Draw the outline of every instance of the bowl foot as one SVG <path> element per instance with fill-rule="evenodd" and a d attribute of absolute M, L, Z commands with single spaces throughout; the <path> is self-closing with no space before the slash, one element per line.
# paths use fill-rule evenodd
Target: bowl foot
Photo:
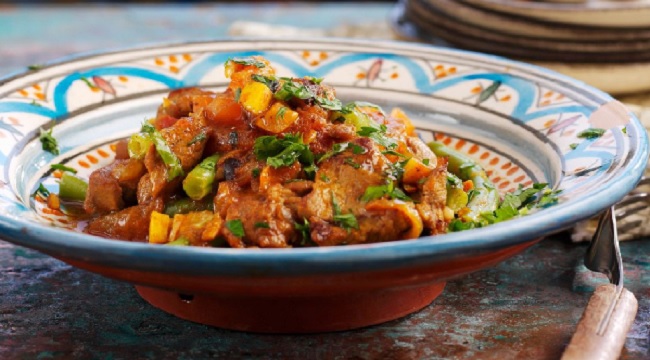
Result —
<path fill-rule="evenodd" d="M 221 296 L 202 294 L 183 294 L 173 291 L 141 286 L 135 286 L 141 297 L 154 306 L 183 319 L 227 329 L 266 333 L 310 333 L 348 330 L 381 323 L 399 318 L 421 309 L 428 305 L 443 291 L 445 283 L 396 289 L 383 289 L 361 293 L 341 294 L 329 296 L 277 298 L 269 297 Z"/>

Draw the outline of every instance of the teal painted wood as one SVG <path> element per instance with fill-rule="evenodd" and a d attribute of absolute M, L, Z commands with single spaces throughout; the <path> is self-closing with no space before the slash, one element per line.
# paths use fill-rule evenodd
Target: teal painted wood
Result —
<path fill-rule="evenodd" d="M 399 359 L 481 358 L 498 359 L 558 359 L 568 342 L 592 291 L 589 286 L 573 290 L 576 264 L 580 264 L 586 247 L 567 243 L 564 236 L 545 241 L 494 268 L 472 274 L 460 280 L 450 282 L 441 296 L 421 312 L 381 325 L 352 331 L 314 335 L 258 335 L 217 329 L 181 320 L 152 307 L 141 299 L 131 285 L 114 281 L 71 267 L 39 253 L 2 243 L 0 247 L 0 359 L 63 359 L 72 358 L 121 359 L 192 359 L 215 358 L 231 359 L 248 358 L 281 359 Z M 622 243 L 623 259 L 626 265 L 626 285 L 639 298 L 639 314 L 628 337 L 622 359 L 646 359 L 649 351 L 648 326 L 650 319 L 650 241 Z"/>

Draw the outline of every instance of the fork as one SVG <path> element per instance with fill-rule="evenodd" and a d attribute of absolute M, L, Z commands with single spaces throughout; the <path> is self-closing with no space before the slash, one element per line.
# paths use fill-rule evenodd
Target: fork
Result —
<path fill-rule="evenodd" d="M 634 213 L 639 203 L 646 205 L 647 193 L 637 192 L 627 196 L 619 204 L 623 207 L 623 211 L 616 212 L 613 205 L 600 216 L 597 229 L 590 244 L 585 256 L 585 266 L 591 270 L 605 274 L 610 279 L 610 284 L 599 286 L 591 297 L 574 334 L 562 357 L 563 360 L 586 359 L 618 359 L 625 342 L 626 336 L 635 318 L 638 306 L 637 301 L 633 294 L 624 287 L 624 274 L 618 239 L 616 223 L 617 217 L 621 219 Z"/>

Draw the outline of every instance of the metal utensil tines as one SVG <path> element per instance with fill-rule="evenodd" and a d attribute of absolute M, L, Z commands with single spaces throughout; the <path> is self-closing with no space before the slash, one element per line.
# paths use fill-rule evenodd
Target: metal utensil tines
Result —
<path fill-rule="evenodd" d="M 597 229 L 586 253 L 584 262 L 588 269 L 605 274 L 610 279 L 610 284 L 598 287 L 590 299 L 569 345 L 561 359 L 618 359 L 625 342 L 626 336 L 634 320 L 637 310 L 637 301 L 633 294 L 624 288 L 624 276 L 622 260 L 619 246 L 616 223 L 617 215 L 613 205 L 601 215 Z M 645 197 L 640 196 L 628 195 L 626 204 L 620 203 L 626 210 L 619 214 L 624 217 L 626 212 L 630 214 L 633 206 L 639 202 L 645 203 Z"/>

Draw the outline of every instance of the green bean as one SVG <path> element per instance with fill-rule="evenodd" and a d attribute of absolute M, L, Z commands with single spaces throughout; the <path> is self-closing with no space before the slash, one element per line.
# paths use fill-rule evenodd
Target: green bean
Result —
<path fill-rule="evenodd" d="M 499 202 L 499 195 L 494 186 L 488 178 L 484 170 L 474 160 L 459 152 L 437 142 L 430 142 L 428 145 L 437 156 L 448 158 L 448 171 L 456 175 L 464 181 L 472 180 L 474 189 L 470 192 L 469 200 L 466 206 L 471 210 L 464 218 L 475 222 L 481 214 L 487 212 L 492 212 L 496 210 Z"/>
<path fill-rule="evenodd" d="M 195 211 L 212 210 L 214 205 L 213 204 L 212 199 L 209 199 L 201 201 L 197 201 L 187 198 L 182 198 L 180 199 L 174 200 L 167 203 L 163 212 L 167 215 L 172 216 L 176 214 L 184 214 Z"/>
<path fill-rule="evenodd" d="M 131 136 L 128 142 L 128 151 L 131 158 L 139 159 L 143 159 L 150 146 L 153 144 L 151 140 L 147 134 L 140 133 L 136 133 Z"/>
<path fill-rule="evenodd" d="M 211 193 L 215 176 L 215 166 L 220 157 L 220 154 L 215 154 L 204 159 L 201 163 L 194 167 L 183 181 L 183 189 L 190 198 L 194 200 L 199 200 Z"/>
<path fill-rule="evenodd" d="M 83 201 L 85 200 L 88 187 L 88 184 L 83 180 L 67 172 L 64 172 L 59 183 L 59 197 L 64 200 Z"/>

